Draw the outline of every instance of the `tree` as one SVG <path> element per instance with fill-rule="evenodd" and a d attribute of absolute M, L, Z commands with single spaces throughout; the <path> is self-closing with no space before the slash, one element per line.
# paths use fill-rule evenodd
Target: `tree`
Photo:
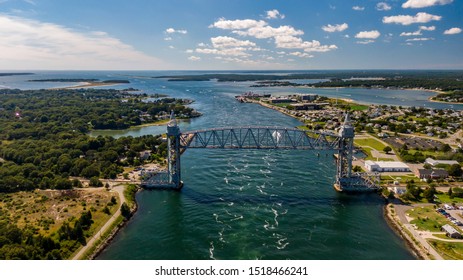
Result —
<path fill-rule="evenodd" d="M 120 208 L 122 216 L 126 219 L 129 219 L 131 215 L 131 212 L 129 206 L 124 202 L 123 204 L 122 202 L 121 208 Z"/>
<path fill-rule="evenodd" d="M 352 170 L 354 172 L 362 172 L 363 171 L 361 167 L 356 165 L 355 165 Z"/>
<path fill-rule="evenodd" d="M 99 179 L 98 177 L 93 177 L 90 179 L 89 186 L 98 187 L 102 187 L 103 185 L 103 184 Z"/>
<path fill-rule="evenodd" d="M 450 166 L 449 165 L 447 172 L 448 170 L 449 175 L 455 177 L 461 177 L 463 174 L 463 172 L 460 165 L 458 164 L 454 164 Z"/>
<path fill-rule="evenodd" d="M 426 188 L 423 193 L 423 197 L 429 202 L 434 202 L 434 196 L 437 192 L 434 186 L 429 186 L 431 187 Z"/>
<path fill-rule="evenodd" d="M 445 144 L 441 147 L 441 151 L 444 152 L 448 152 L 452 150 L 452 149 L 449 144 Z M 445 138 L 444 136 L 443 138 Z"/>
<path fill-rule="evenodd" d="M 383 149 L 383 151 L 387 154 L 392 151 L 392 148 L 389 146 L 385 146 Z"/>

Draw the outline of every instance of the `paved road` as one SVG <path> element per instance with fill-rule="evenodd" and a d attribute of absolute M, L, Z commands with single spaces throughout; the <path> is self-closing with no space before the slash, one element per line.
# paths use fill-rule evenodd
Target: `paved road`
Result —
<path fill-rule="evenodd" d="M 100 230 L 93 235 L 93 237 L 88 240 L 86 245 L 82 247 L 79 251 L 73 258 L 73 260 L 79 260 L 84 255 L 86 251 L 94 245 L 96 241 L 100 239 L 102 235 L 113 223 L 121 214 L 120 209 L 120 207 L 110 218 L 100 229 Z M 124 192 L 125 186 L 123 185 L 113 186 L 111 192 L 114 192 L 118 194 L 121 202 L 121 204 L 125 202 L 126 202 L 123 192 Z"/>
<path fill-rule="evenodd" d="M 409 205 L 404 205 L 399 202 L 399 203 L 395 202 L 394 205 L 395 210 L 401 222 L 404 226 L 413 236 L 421 245 L 424 248 L 437 260 L 443 260 L 443 259 L 435 249 L 426 241 L 425 237 L 427 237 L 427 235 L 423 235 L 421 231 L 416 230 L 415 225 L 411 224 L 410 225 L 409 219 L 405 212 L 414 207 Z"/>

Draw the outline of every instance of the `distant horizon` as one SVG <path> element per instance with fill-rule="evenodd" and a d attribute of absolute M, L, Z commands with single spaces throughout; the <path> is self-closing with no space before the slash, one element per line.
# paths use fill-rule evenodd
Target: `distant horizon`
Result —
<path fill-rule="evenodd" d="M 457 69 L 446 68 L 438 69 L 414 69 L 386 68 L 382 69 L 378 68 L 374 69 L 362 69 L 357 69 L 184 69 L 186 70 L 178 69 L 153 70 L 139 69 L 140 70 L 135 69 L 123 70 L 125 69 L 115 70 L 113 69 L 109 70 L 103 69 L 80 69 L 76 70 L 72 69 L 36 69 L 8 70 L 0 70 L 0 74 L 9 73 L 24 73 L 35 74 L 33 72 L 100 72 L 158 72 L 176 72 L 225 72 L 229 71 L 236 72 L 291 72 L 296 71 L 296 72 L 319 71 L 463 71 L 463 68 Z"/>

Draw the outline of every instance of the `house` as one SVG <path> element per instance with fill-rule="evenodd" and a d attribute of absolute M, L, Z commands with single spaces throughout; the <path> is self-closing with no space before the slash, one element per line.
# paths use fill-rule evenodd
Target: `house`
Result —
<path fill-rule="evenodd" d="M 141 160 L 147 160 L 151 155 L 151 150 L 143 150 L 145 151 L 141 151 L 139 154 Z"/>
<path fill-rule="evenodd" d="M 410 172 L 410 169 L 408 165 L 402 162 L 396 161 L 374 161 L 368 160 L 366 161 L 365 162 L 365 167 L 368 171 L 387 172 Z"/>
<path fill-rule="evenodd" d="M 415 173 L 416 176 L 421 179 L 427 179 L 425 180 L 434 179 L 444 179 L 448 177 L 449 175 L 447 171 L 443 169 L 417 169 Z"/>
<path fill-rule="evenodd" d="M 449 238 L 461 239 L 462 237 L 461 233 L 459 232 L 454 228 L 451 225 L 447 224 L 443 226 L 442 226 L 441 230 L 445 232 L 446 236 L 451 237 Z"/>

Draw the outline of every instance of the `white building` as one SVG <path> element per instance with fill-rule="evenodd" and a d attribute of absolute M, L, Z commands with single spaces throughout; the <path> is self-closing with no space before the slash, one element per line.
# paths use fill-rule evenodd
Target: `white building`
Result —
<path fill-rule="evenodd" d="M 431 158 L 427 158 L 425 161 L 425 163 L 432 165 L 430 166 L 435 166 L 441 164 L 448 165 L 459 164 L 458 161 L 454 160 L 435 160 Z"/>
<path fill-rule="evenodd" d="M 365 168 L 369 171 L 374 172 L 372 171 L 383 172 L 410 172 L 410 170 L 409 166 L 402 162 L 396 161 L 374 161 L 368 160 L 366 161 L 365 162 Z"/>

